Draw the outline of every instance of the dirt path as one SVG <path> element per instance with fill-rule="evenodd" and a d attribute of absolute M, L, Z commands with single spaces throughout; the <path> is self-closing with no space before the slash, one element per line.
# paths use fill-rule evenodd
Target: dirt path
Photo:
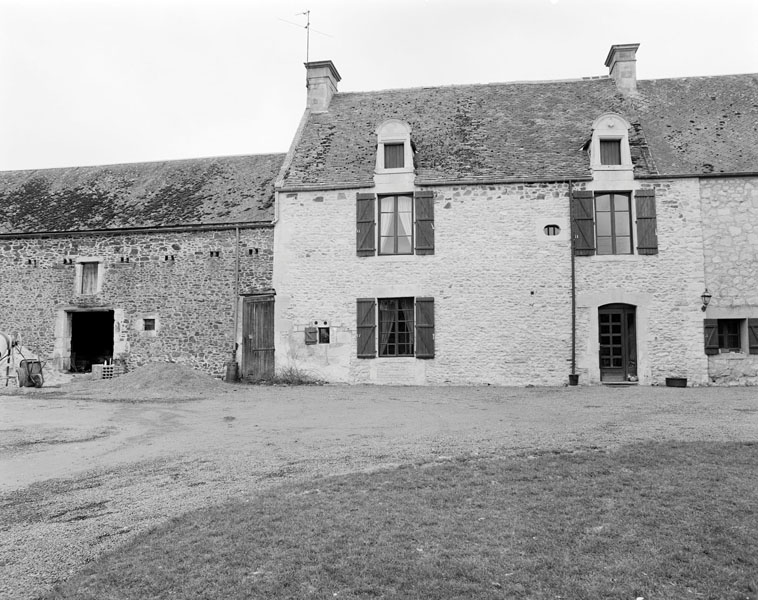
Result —
<path fill-rule="evenodd" d="M 0 398 L 0 598 L 33 598 L 95 557 L 174 516 L 218 502 L 240 498 L 282 481 L 418 462 L 441 461 L 460 454 L 494 456 L 594 448 L 605 449 L 624 444 L 654 440 L 758 441 L 758 391 L 754 388 L 584 388 L 532 389 L 490 388 L 287 387 L 189 386 L 175 392 L 147 393 L 114 383 L 113 388 L 80 386 Z"/>

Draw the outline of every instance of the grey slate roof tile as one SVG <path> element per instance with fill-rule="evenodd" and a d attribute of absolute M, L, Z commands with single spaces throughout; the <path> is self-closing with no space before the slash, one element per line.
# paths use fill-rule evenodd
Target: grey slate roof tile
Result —
<path fill-rule="evenodd" d="M 85 231 L 90 230 L 199 225 L 246 222 L 267 222 L 273 219 L 274 182 L 284 158 L 283 154 L 212 158 L 86 167 L 0 172 L 0 233 L 19 233 Z"/>
<path fill-rule="evenodd" d="M 566 81 L 452 86 L 335 94 L 328 112 L 310 115 L 283 182 L 285 189 L 355 183 L 372 184 L 376 147 L 375 129 L 383 121 L 393 117 L 410 123 L 417 152 L 417 182 L 451 182 L 466 180 L 534 179 L 583 177 L 590 176 L 588 155 L 581 147 L 591 135 L 592 122 L 606 111 L 622 114 L 633 126 L 629 136 L 636 175 L 758 171 L 758 75 L 729 76 L 640 81 L 636 98 L 621 95 L 608 77 Z"/>

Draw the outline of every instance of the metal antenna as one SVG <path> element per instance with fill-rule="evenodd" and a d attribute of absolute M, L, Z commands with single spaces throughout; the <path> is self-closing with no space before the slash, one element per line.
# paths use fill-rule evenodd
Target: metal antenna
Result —
<path fill-rule="evenodd" d="M 315 33 L 328 37 L 333 37 L 332 35 L 319 31 L 315 29 L 312 30 L 310 26 L 310 10 L 306 10 L 306 11 L 296 14 L 296 16 L 306 15 L 306 24 L 305 26 L 283 19 L 279 18 L 280 21 L 306 29 L 306 63 L 309 62 L 309 52 L 310 32 L 312 31 Z"/>
<path fill-rule="evenodd" d="M 310 62 L 309 61 L 309 49 L 310 27 L 310 10 L 306 10 L 306 11 L 298 15 L 306 15 L 307 22 L 305 27 L 306 31 L 306 63 Z"/>

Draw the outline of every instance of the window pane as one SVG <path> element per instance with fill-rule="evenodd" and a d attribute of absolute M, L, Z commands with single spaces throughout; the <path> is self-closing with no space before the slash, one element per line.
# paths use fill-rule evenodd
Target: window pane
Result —
<path fill-rule="evenodd" d="M 410 236 L 403 236 L 397 238 L 397 254 L 410 254 L 412 250 L 412 244 Z"/>
<path fill-rule="evenodd" d="M 602 165 L 621 165 L 621 147 L 620 140 L 600 140 L 600 156 Z"/>
<path fill-rule="evenodd" d="M 628 212 L 616 212 L 614 216 L 615 234 L 618 236 L 626 236 L 630 235 L 630 221 Z"/>
<path fill-rule="evenodd" d="M 611 213 L 605 212 L 599 212 L 597 215 L 597 232 L 598 236 L 609 236 L 612 234 L 611 223 Z"/>
<path fill-rule="evenodd" d="M 94 262 L 90 262 L 88 263 L 82 263 L 82 278 L 81 293 L 87 295 L 96 295 L 97 289 L 98 263 Z"/>
<path fill-rule="evenodd" d="M 614 202 L 614 209 L 617 211 L 629 211 L 629 196 L 617 194 L 613 196 Z"/>
<path fill-rule="evenodd" d="M 384 144 L 384 168 L 404 168 L 404 144 Z"/>
<path fill-rule="evenodd" d="M 613 254 L 612 242 L 610 237 L 598 237 L 597 242 L 597 254 Z"/>
<path fill-rule="evenodd" d="M 616 254 L 631 254 L 631 238 L 627 236 L 622 237 L 618 236 L 616 238 Z"/>
<path fill-rule="evenodd" d="M 598 195 L 596 198 L 596 211 L 603 211 L 607 212 L 611 210 L 610 195 L 604 194 L 606 195 Z"/>
<path fill-rule="evenodd" d="M 394 245 L 395 237 L 381 237 L 380 242 L 380 253 L 385 254 L 394 254 Z"/>

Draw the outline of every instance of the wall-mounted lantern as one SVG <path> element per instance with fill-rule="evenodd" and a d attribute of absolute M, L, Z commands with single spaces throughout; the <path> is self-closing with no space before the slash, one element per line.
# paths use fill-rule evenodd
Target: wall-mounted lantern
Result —
<path fill-rule="evenodd" d="M 712 297 L 712 295 L 706 287 L 705 291 L 701 295 L 702 306 L 701 309 L 704 313 L 705 312 L 707 307 L 709 304 Z"/>

